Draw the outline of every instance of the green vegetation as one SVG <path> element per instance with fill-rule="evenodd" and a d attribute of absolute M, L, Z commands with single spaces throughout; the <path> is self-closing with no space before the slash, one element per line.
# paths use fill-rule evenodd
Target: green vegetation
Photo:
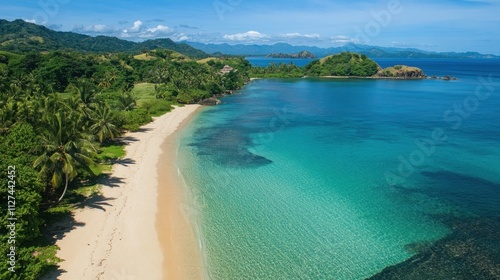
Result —
<path fill-rule="evenodd" d="M 363 77 L 370 77 L 376 75 L 380 67 L 378 64 L 367 57 L 365 55 L 347 52 L 344 52 L 339 54 L 328 56 L 320 60 L 315 60 L 302 68 L 299 67 L 293 64 L 281 64 L 277 65 L 272 63 L 267 67 L 253 67 L 250 71 L 250 76 L 258 78 L 294 78 L 306 76 L 318 77 L 323 76 Z"/>
<path fill-rule="evenodd" d="M 124 145 L 122 144 L 108 144 L 110 145 L 102 146 L 99 150 L 99 152 L 96 157 L 102 161 L 106 161 L 121 158 L 123 158 L 125 155 Z"/>
<path fill-rule="evenodd" d="M 345 52 L 339 54 L 326 57 L 320 60 L 316 60 L 305 66 L 305 74 L 308 76 L 341 76 L 362 77 L 366 77 L 375 75 L 379 68 L 378 64 L 364 55 L 360 54 Z"/>
<path fill-rule="evenodd" d="M 306 51 L 301 51 L 301 52 L 293 54 L 274 53 L 272 54 L 267 55 L 266 57 L 277 58 L 316 58 L 316 57 L 313 53 Z"/>
<path fill-rule="evenodd" d="M 277 65 L 272 63 L 267 67 L 252 67 L 250 73 L 251 77 L 258 78 L 298 78 L 304 76 L 304 69 L 299 67 L 292 63 L 286 64 L 281 63 Z"/>
<path fill-rule="evenodd" d="M 194 103 L 213 96 L 238 89 L 248 80 L 249 63 L 242 58 L 216 59 L 201 63 L 173 50 L 158 49 L 141 53 L 108 53 L 104 54 L 61 51 L 15 53 L 0 51 L 0 168 L 6 172 L 9 166 L 16 166 L 15 190 L 16 204 L 16 273 L 14 277 L 9 270 L 7 261 L 0 264 L 0 279 L 36 279 L 55 266 L 59 260 L 55 256 L 57 248 L 41 234 L 53 223 L 67 217 L 78 202 L 99 193 L 97 178 L 107 175 L 116 159 L 124 156 L 124 145 L 117 140 L 126 130 L 136 130 L 153 118 L 171 110 L 175 104 Z M 4 256 L 10 252 L 8 241 L 8 213 L 5 207 L 0 209 L 1 237 L 0 252 Z M 7 206 L 9 188 L 0 188 L 0 203 Z M 9 178 L 0 175 L 0 183 L 7 187 Z M 226 73 L 219 72 L 227 64 L 234 69 Z"/>

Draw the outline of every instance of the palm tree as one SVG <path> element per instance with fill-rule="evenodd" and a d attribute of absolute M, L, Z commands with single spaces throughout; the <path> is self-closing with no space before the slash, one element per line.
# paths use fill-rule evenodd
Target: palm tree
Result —
<path fill-rule="evenodd" d="M 93 81 L 87 79 L 81 78 L 82 79 L 78 79 L 75 83 L 71 84 L 72 90 L 76 95 L 80 97 L 81 101 L 83 102 L 83 106 L 85 110 L 90 109 L 88 108 L 93 108 L 97 101 L 98 90 L 96 86 L 93 82 Z"/>
<path fill-rule="evenodd" d="M 118 105 L 120 106 L 120 110 L 126 111 L 130 111 L 132 110 L 136 107 L 137 103 L 136 104 L 137 98 L 130 90 L 128 91 L 123 91 L 118 98 Z"/>
<path fill-rule="evenodd" d="M 73 180 L 78 174 L 79 170 L 84 169 L 92 173 L 90 166 L 94 164 L 93 158 L 96 150 L 89 137 L 80 131 L 80 125 L 79 120 L 58 112 L 46 117 L 46 121 L 44 129 L 40 137 L 42 143 L 37 149 L 41 151 L 41 155 L 33 162 L 33 168 L 40 168 L 40 175 L 50 180 L 51 185 L 53 189 L 59 188 L 64 179 L 64 189 L 57 202 L 62 200 L 67 190 L 69 182 Z"/>
<path fill-rule="evenodd" d="M 115 137 L 119 136 L 120 132 L 118 128 L 112 123 L 112 112 L 109 108 L 105 103 L 100 103 L 93 112 L 92 117 L 93 125 L 91 125 L 90 130 L 96 135 L 98 139 L 101 143 L 106 140 L 109 139 L 113 140 Z"/>
<path fill-rule="evenodd" d="M 2 134 L 9 130 L 11 126 L 13 126 L 16 120 L 15 118 L 16 116 L 16 109 L 17 101 L 10 99 L 5 99 L 0 102 L 0 134 Z"/>
<path fill-rule="evenodd" d="M 111 68 L 113 69 L 106 71 L 106 72 L 100 80 L 100 81 L 98 84 L 98 86 L 102 89 L 106 89 L 110 87 L 115 82 L 118 77 L 118 73 L 116 69 L 115 68 Z"/>

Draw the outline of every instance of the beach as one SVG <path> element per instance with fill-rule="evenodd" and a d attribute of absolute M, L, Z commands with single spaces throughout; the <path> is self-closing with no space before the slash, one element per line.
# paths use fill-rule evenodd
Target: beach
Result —
<path fill-rule="evenodd" d="M 187 105 L 182 107 L 177 107 L 172 111 L 159 117 L 136 132 L 127 133 L 122 139 L 126 144 L 126 156 L 115 164 L 111 176 L 102 185 L 101 194 L 91 199 L 84 206 L 73 213 L 73 221 L 69 224 L 59 226 L 59 238 L 55 244 L 60 247 L 57 256 L 64 260 L 59 264 L 59 270 L 45 279 L 188 279 L 182 277 L 201 275 L 201 268 L 197 243 L 191 224 L 182 210 L 182 202 L 185 197 L 183 193 L 182 182 L 175 170 L 175 132 L 184 125 L 200 106 L 196 105 Z M 189 266 L 181 264 L 186 260 L 190 260 Z"/>

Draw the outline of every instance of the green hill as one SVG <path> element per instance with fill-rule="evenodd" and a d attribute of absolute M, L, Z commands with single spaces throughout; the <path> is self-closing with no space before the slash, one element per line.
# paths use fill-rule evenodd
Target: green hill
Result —
<path fill-rule="evenodd" d="M 103 36 L 94 37 L 70 32 L 58 32 L 39 25 L 26 22 L 22 20 L 9 21 L 0 19 L 0 50 L 15 52 L 66 50 L 73 50 L 87 52 L 105 53 L 110 52 L 136 52 L 144 50 L 163 49 L 170 49 L 193 58 L 204 58 L 209 56 L 204 52 L 185 44 L 176 43 L 170 39 L 163 39 L 149 40 L 138 43 L 120 39 L 115 37 Z"/>
<path fill-rule="evenodd" d="M 377 63 L 365 56 L 367 55 L 348 52 L 344 52 L 339 54 L 328 56 L 320 60 L 316 60 L 305 66 L 305 71 L 307 76 L 344 76 L 367 77 L 375 75 L 381 67 Z"/>

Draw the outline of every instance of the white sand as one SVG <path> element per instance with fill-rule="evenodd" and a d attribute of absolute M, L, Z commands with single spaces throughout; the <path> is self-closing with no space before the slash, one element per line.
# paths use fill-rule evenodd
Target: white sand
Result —
<path fill-rule="evenodd" d="M 167 278 L 163 271 L 165 260 L 155 223 L 158 210 L 157 204 L 158 198 L 157 164 L 162 151 L 161 147 L 167 137 L 173 134 L 182 122 L 195 112 L 199 105 L 187 105 L 176 109 L 158 118 L 151 123 L 142 127 L 142 131 L 127 134 L 123 137 L 128 143 L 126 147 L 126 156 L 123 162 L 114 165 L 111 180 L 112 187 L 104 185 L 102 189 L 102 198 L 73 213 L 75 221 L 84 225 L 77 225 L 55 243 L 61 248 L 57 255 L 64 260 L 60 264 L 59 275 L 53 275 L 48 279 L 96 279 L 117 280 L 146 279 L 150 280 Z"/>

